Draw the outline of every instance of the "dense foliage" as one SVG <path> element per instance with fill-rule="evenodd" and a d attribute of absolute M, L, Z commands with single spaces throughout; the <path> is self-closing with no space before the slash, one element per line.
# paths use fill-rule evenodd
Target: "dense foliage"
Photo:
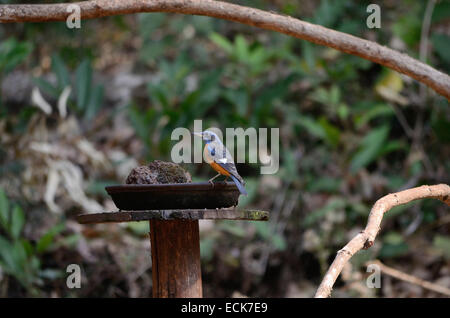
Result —
<path fill-rule="evenodd" d="M 83 21 L 81 29 L 68 29 L 64 23 L 18 24 L 0 26 L 0 296 L 103 296 L 108 297 L 149 296 L 151 288 L 151 264 L 148 252 L 148 223 L 81 226 L 73 218 L 82 211 L 111 211 L 116 208 L 103 189 L 105 185 L 123 183 L 131 168 L 155 159 L 170 160 L 172 129 L 179 127 L 193 128 L 194 119 L 203 119 L 204 127 L 280 127 L 281 170 L 275 175 L 260 175 L 258 164 L 239 164 L 237 168 L 246 181 L 249 196 L 240 200 L 240 205 L 271 211 L 270 222 L 200 222 L 204 296 L 250 296 L 311 297 L 336 252 L 365 225 L 371 205 L 384 194 L 424 184 L 450 183 L 450 115 L 448 101 L 409 78 L 360 58 L 283 35 L 206 17 L 151 13 Z M 357 254 L 337 282 L 334 295 L 367 297 L 438 296 L 422 289 L 384 276 L 381 290 L 365 288 L 365 262 L 377 258 L 390 266 L 445 286 L 450 285 L 450 247 L 448 207 L 437 201 L 425 200 L 393 209 L 385 217 L 379 237 L 372 249 Z M 425 41 L 426 63 L 450 74 L 450 1 L 439 1 L 433 10 L 429 34 L 421 35 L 427 1 L 380 1 L 382 21 L 381 29 L 366 28 L 368 1 L 281 1 L 258 0 L 239 3 L 282 13 L 371 40 L 419 58 L 420 45 Z M 82 289 L 66 288 L 66 266 L 79 263 L 83 271 Z M 184 165 L 196 181 L 212 178 L 213 172 L 205 165 Z"/>

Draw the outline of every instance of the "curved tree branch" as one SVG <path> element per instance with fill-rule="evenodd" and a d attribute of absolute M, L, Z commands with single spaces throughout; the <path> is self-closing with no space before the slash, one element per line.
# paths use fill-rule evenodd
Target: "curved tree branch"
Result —
<path fill-rule="evenodd" d="M 378 200 L 374 205 L 369 215 L 368 222 L 366 228 L 358 234 L 343 248 L 339 250 L 335 259 L 329 268 L 322 281 L 315 295 L 316 298 L 325 298 L 330 296 L 332 288 L 337 278 L 345 265 L 355 253 L 362 249 L 366 249 L 371 247 L 380 228 L 381 222 L 384 214 L 392 208 L 396 206 L 408 203 L 415 200 L 426 198 L 433 198 L 438 199 L 450 206 L 450 186 L 445 184 L 429 186 L 426 185 L 387 195 Z"/>
<path fill-rule="evenodd" d="M 0 5 L 0 22 L 4 23 L 11 22 L 30 22 L 65 21 L 70 14 L 67 10 L 68 6 L 75 4 L 80 7 L 82 19 L 88 19 L 123 14 L 142 12 L 168 12 L 208 16 L 238 22 L 249 25 L 286 34 L 301 39 L 336 49 L 343 52 L 355 55 L 385 66 L 411 77 L 427 85 L 438 93 L 450 100 L 450 77 L 446 74 L 439 71 L 409 56 L 373 42 L 317 25 L 306 22 L 287 16 L 219 1 L 207 0 L 94 0 L 75 3 L 47 4 L 36 5 L 30 4 Z"/>

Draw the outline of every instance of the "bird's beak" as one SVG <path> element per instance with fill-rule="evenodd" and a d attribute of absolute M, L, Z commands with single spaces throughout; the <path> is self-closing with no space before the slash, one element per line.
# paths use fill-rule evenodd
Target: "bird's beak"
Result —
<path fill-rule="evenodd" d="M 194 135 L 199 137 L 203 137 L 202 133 L 200 132 L 193 132 Z"/>

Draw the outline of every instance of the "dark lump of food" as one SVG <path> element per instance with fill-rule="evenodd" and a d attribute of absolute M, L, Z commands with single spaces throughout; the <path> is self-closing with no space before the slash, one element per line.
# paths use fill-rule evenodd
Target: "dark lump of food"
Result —
<path fill-rule="evenodd" d="M 191 175 L 177 164 L 171 162 L 167 162 L 156 160 L 145 166 L 141 166 L 133 169 L 128 176 L 126 180 L 126 184 L 156 184 L 179 183 L 188 183 L 192 182 Z"/>

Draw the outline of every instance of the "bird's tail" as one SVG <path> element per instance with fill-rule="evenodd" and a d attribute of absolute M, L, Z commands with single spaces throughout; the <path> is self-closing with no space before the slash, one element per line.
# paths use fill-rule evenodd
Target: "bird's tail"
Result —
<path fill-rule="evenodd" d="M 230 176 L 236 185 L 242 195 L 247 195 L 247 192 L 244 187 L 242 183 L 234 176 L 230 174 Z"/>

